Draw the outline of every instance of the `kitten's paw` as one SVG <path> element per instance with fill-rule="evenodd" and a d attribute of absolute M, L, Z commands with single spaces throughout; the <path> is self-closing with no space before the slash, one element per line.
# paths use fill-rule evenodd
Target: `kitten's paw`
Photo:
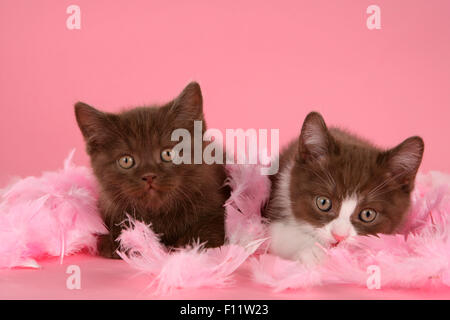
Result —
<path fill-rule="evenodd" d="M 319 246 L 317 245 L 313 245 L 313 246 L 306 249 L 304 249 L 300 251 L 295 255 L 295 259 L 299 261 L 303 264 L 308 267 L 314 267 L 320 264 L 325 260 L 326 254 L 323 249 Z"/>
<path fill-rule="evenodd" d="M 98 253 L 101 256 L 107 258 L 116 259 L 120 259 L 120 257 L 117 253 L 116 251 L 118 247 L 117 243 L 113 240 L 112 239 L 110 235 L 100 235 L 98 239 L 97 245 Z"/>

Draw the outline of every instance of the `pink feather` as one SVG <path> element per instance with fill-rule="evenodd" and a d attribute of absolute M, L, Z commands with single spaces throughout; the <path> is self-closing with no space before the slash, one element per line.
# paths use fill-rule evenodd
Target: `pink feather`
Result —
<path fill-rule="evenodd" d="M 39 267 L 35 260 L 45 256 L 61 256 L 72 254 L 84 249 L 92 252 L 96 252 L 96 234 L 103 234 L 107 232 L 97 211 L 96 206 L 97 192 L 95 180 L 90 170 L 84 167 L 73 166 L 71 161 L 74 151 L 72 151 L 66 160 L 63 170 L 45 173 L 39 178 L 29 177 L 19 181 L 2 191 L 0 206 L 0 267 L 14 267 L 18 266 L 31 267 Z"/>
<path fill-rule="evenodd" d="M 405 222 L 399 234 L 374 237 L 359 236 L 352 243 L 327 250 L 327 257 L 323 264 L 312 270 L 304 267 L 298 263 L 264 255 L 252 260 L 251 267 L 254 280 L 259 283 L 272 287 L 276 292 L 290 288 L 304 288 L 312 285 L 332 283 L 349 284 L 365 286 L 368 278 L 367 268 L 372 265 L 378 266 L 380 270 L 381 288 L 412 287 L 421 287 L 431 285 L 443 285 L 450 286 L 450 176 L 436 172 L 432 172 L 426 175 L 419 175 L 412 199 L 412 204 Z"/>
<path fill-rule="evenodd" d="M 277 291 L 333 283 L 366 285 L 368 265 L 376 265 L 381 269 L 381 287 L 421 287 L 427 285 L 450 285 L 450 176 L 437 172 L 418 176 L 409 214 L 398 234 L 375 237 L 358 237 L 351 243 L 327 250 L 325 262 L 315 268 L 308 268 L 297 262 L 285 260 L 267 253 L 267 231 L 265 222 L 261 217 L 261 210 L 268 198 L 270 191 L 270 179 L 266 176 L 262 176 L 258 166 L 229 165 L 227 169 L 229 177 L 226 183 L 231 187 L 232 193 L 225 205 L 227 244 L 220 248 L 206 250 L 199 244 L 170 252 L 162 246 L 150 226 L 129 217 L 128 226 L 120 236 L 121 249 L 119 253 L 125 261 L 138 270 L 152 276 L 149 286 L 155 287 L 157 292 L 167 292 L 176 288 L 193 288 L 205 286 L 220 287 L 233 284 L 233 273 L 248 259 L 254 281 L 271 287 Z M 31 177 L 20 180 L 1 192 L 0 211 L 0 267 L 12 267 L 19 266 L 38 267 L 36 260 L 46 256 L 64 256 L 86 249 L 94 253 L 96 249 L 96 235 L 107 233 L 96 206 L 98 195 L 95 179 L 90 170 L 84 167 L 77 167 L 72 164 L 73 151 L 66 160 L 63 170 L 45 173 L 39 178 Z"/>
<path fill-rule="evenodd" d="M 261 217 L 261 210 L 268 200 L 270 192 L 271 184 L 270 179 L 266 176 L 260 174 L 260 165 L 227 165 L 228 178 L 226 183 L 232 190 L 230 197 L 225 204 L 226 212 L 226 232 L 229 242 L 243 245 L 256 240 L 267 238 L 267 233 Z"/>
<path fill-rule="evenodd" d="M 151 225 L 147 225 L 128 216 L 128 222 L 130 226 L 123 230 L 119 238 L 121 247 L 118 253 L 122 259 L 141 272 L 152 276 L 153 280 L 149 283 L 149 287 L 156 287 L 156 293 L 167 293 L 174 289 L 185 288 L 212 287 L 223 287 L 232 284 L 231 274 L 256 250 L 260 243 L 256 242 L 250 243 L 246 247 L 237 245 L 229 244 L 213 249 L 206 249 L 200 244 L 170 252 L 162 246 L 151 229 Z"/>
<path fill-rule="evenodd" d="M 226 182 L 232 189 L 231 195 L 225 205 L 226 209 L 226 230 L 228 243 L 219 248 L 205 250 L 200 243 L 191 247 L 169 252 L 159 243 L 158 239 L 149 226 L 128 217 L 130 227 L 122 231 L 119 240 L 121 244 L 119 255 L 133 267 L 153 277 L 153 281 L 148 286 L 156 286 L 156 292 L 166 293 L 175 288 L 223 287 L 232 284 L 232 273 L 265 242 L 265 229 L 261 222 L 260 212 L 270 192 L 270 180 L 260 175 L 258 166 L 243 166 L 229 165 L 227 169 L 231 178 Z"/>

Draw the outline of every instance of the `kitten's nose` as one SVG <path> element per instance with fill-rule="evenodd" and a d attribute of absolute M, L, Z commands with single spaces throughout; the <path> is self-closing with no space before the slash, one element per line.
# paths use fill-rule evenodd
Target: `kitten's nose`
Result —
<path fill-rule="evenodd" d="M 154 180 L 155 180 L 157 176 L 155 175 L 157 174 L 152 173 L 148 173 L 142 176 L 142 180 L 146 181 L 149 185 L 151 185 L 153 181 Z"/>
<path fill-rule="evenodd" d="M 348 234 L 340 234 L 333 232 L 332 231 L 332 235 L 337 242 L 340 242 L 346 239 L 347 237 L 348 239 Z"/>

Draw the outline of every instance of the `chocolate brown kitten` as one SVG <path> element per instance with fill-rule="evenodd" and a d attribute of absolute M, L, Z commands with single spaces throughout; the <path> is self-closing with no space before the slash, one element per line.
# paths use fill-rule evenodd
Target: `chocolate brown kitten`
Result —
<path fill-rule="evenodd" d="M 420 137 L 410 137 L 393 149 L 381 150 L 370 143 L 344 131 L 334 128 L 328 129 L 320 114 L 313 112 L 306 117 L 298 140 L 293 142 L 281 153 L 279 173 L 273 177 L 271 196 L 265 214 L 270 219 L 271 251 L 282 257 L 301 261 L 307 264 L 313 265 L 322 259 L 323 251 L 320 246 L 326 247 L 338 245 L 341 241 L 348 241 L 352 236 L 395 232 L 401 224 L 410 204 L 410 194 L 414 187 L 415 177 L 421 161 L 424 149 L 424 143 Z"/>
<path fill-rule="evenodd" d="M 179 141 L 171 141 L 171 134 L 176 129 L 183 128 L 188 130 L 193 138 L 194 120 L 203 121 L 203 132 L 206 128 L 201 91 L 198 83 L 190 83 L 176 99 L 162 106 L 140 107 L 116 114 L 99 111 L 81 102 L 75 105 L 76 119 L 86 142 L 87 150 L 91 160 L 91 164 L 100 186 L 100 197 L 98 205 L 110 234 L 99 239 L 99 251 L 102 256 L 118 258 L 116 251 L 118 244 L 115 240 L 120 233 L 127 214 L 147 223 L 151 223 L 153 231 L 161 236 L 162 243 L 169 247 L 182 247 L 194 241 L 206 242 L 206 247 L 217 247 L 224 243 L 224 210 L 223 205 L 229 194 L 229 189 L 223 186 L 226 175 L 223 165 L 191 164 L 183 164 L 175 165 L 172 161 L 172 149 Z"/>

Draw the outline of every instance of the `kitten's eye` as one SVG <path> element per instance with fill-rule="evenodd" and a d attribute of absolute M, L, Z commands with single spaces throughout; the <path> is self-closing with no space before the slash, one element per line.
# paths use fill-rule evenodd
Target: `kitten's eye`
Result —
<path fill-rule="evenodd" d="M 364 222 L 373 222 L 377 215 L 377 213 L 375 210 L 371 209 L 365 209 L 361 211 L 359 215 L 360 220 L 361 220 Z"/>
<path fill-rule="evenodd" d="M 332 206 L 332 204 L 331 200 L 326 197 L 322 196 L 320 196 L 316 198 L 316 204 L 318 208 L 322 211 L 326 212 L 330 210 Z"/>
<path fill-rule="evenodd" d="M 161 157 L 162 161 L 167 162 L 173 161 L 172 160 L 173 156 L 172 155 L 172 150 L 170 149 L 166 149 L 161 152 Z"/>
<path fill-rule="evenodd" d="M 126 156 L 122 156 L 118 161 L 118 163 L 120 167 L 125 169 L 129 169 L 134 166 L 134 164 L 135 162 L 133 157 L 129 155 L 124 155 Z"/>

